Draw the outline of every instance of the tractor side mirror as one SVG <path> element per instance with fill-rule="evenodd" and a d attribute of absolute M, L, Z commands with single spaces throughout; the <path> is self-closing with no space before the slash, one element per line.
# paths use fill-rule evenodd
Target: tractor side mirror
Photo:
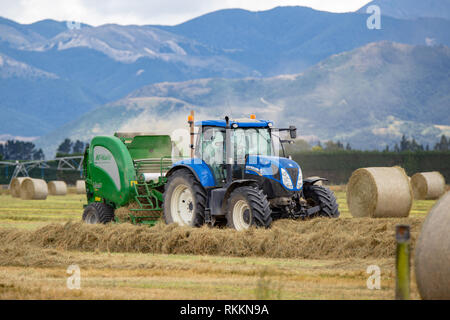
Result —
<path fill-rule="evenodd" d="M 295 126 L 290 126 L 289 128 L 290 134 L 290 138 L 292 139 L 296 139 L 297 135 L 297 131 L 295 130 L 297 130 Z"/>

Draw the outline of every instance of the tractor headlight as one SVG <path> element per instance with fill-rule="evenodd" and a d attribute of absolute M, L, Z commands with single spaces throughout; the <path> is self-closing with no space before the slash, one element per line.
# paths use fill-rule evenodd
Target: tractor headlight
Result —
<path fill-rule="evenodd" d="M 292 181 L 287 171 L 283 168 L 281 168 L 282 181 L 285 186 L 289 189 L 293 189 L 293 186 Z"/>
<path fill-rule="evenodd" d="M 296 189 L 300 189 L 302 187 L 303 181 L 302 176 L 302 172 L 300 168 L 299 167 L 299 171 L 296 185 Z"/>

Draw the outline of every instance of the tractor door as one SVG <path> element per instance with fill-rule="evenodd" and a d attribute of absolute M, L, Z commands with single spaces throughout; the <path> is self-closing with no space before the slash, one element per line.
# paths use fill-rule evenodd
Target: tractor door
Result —
<path fill-rule="evenodd" d="M 204 126 L 202 128 L 202 132 L 197 141 L 196 156 L 197 158 L 201 158 L 211 169 L 217 182 L 217 186 L 221 186 L 224 184 L 226 175 L 225 174 L 225 129 L 218 127 L 210 127 Z"/>

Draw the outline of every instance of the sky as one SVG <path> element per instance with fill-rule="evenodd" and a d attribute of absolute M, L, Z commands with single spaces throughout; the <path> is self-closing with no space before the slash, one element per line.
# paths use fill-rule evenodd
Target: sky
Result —
<path fill-rule="evenodd" d="M 0 0 L 0 16 L 22 23 L 30 23 L 45 19 L 52 19 L 62 21 L 74 21 L 81 22 L 96 26 L 108 23 L 114 23 L 126 25 L 131 24 L 141 25 L 150 24 L 175 25 L 209 12 L 227 8 L 240 8 L 255 11 L 267 10 L 279 6 L 306 6 L 319 10 L 335 12 L 342 12 L 355 11 L 371 1 L 365 0 L 242 0 L 101 0 Z"/>

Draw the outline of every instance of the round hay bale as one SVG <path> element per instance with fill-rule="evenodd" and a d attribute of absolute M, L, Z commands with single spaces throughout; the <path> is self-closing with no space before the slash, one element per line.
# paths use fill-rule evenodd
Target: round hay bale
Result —
<path fill-rule="evenodd" d="M 20 190 L 21 184 L 26 177 L 15 177 L 17 178 L 13 178 L 10 185 L 10 189 L 12 197 L 20 197 Z"/>
<path fill-rule="evenodd" d="M 79 194 L 84 194 L 86 193 L 85 182 L 84 180 L 77 180 L 76 183 L 76 193 Z"/>
<path fill-rule="evenodd" d="M 362 168 L 354 171 L 347 185 L 347 203 L 350 211 L 353 217 L 370 217 L 374 218 L 383 217 L 408 217 L 413 201 L 412 190 L 407 176 L 404 170 L 399 167 L 372 167 L 370 168 Z"/>
<path fill-rule="evenodd" d="M 445 180 L 441 173 L 435 171 L 433 172 L 429 172 L 417 173 L 413 175 L 411 179 L 411 183 L 415 199 L 420 200 L 430 200 L 437 199 L 444 194 L 446 185 L 445 184 Z"/>
<path fill-rule="evenodd" d="M 66 195 L 67 193 L 67 186 L 65 182 L 63 181 L 50 181 L 48 184 L 48 191 L 50 195 Z"/>
<path fill-rule="evenodd" d="M 28 178 L 24 179 L 21 185 L 20 191 L 20 195 L 21 199 L 28 200 L 42 200 L 46 199 L 48 192 L 48 188 L 47 184 L 45 180 L 37 179 Z"/>
<path fill-rule="evenodd" d="M 433 207 L 427 216 L 424 223 L 416 245 L 415 258 L 415 269 L 417 286 L 422 299 L 429 299 L 450 300 L 450 202 L 450 192 L 447 192 Z"/>

